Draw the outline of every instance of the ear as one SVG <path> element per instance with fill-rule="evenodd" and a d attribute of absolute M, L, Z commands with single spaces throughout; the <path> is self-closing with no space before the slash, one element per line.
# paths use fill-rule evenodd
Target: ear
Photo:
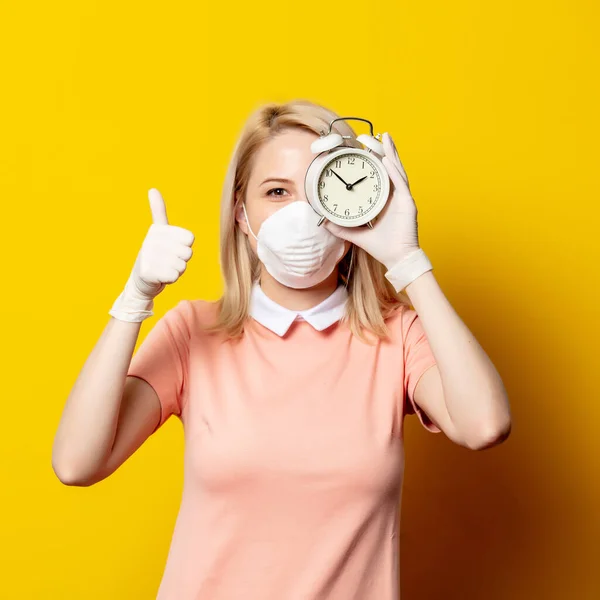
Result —
<path fill-rule="evenodd" d="M 236 200 L 235 219 L 243 233 L 247 235 L 249 234 L 249 232 L 243 208 L 242 203 L 237 201 L 237 195 Z"/>

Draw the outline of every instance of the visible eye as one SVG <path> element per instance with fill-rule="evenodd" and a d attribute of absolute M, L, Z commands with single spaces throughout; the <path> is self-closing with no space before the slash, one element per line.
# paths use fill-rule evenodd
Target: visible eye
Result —
<path fill-rule="evenodd" d="M 267 196 L 270 196 L 272 192 L 277 190 L 286 191 L 284 188 L 272 188 L 267 192 Z M 281 196 L 281 194 L 275 194 L 275 196 Z"/>

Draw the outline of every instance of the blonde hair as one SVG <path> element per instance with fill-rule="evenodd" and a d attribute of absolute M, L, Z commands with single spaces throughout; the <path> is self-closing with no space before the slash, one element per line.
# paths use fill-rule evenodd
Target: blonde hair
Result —
<path fill-rule="evenodd" d="M 220 258 L 224 287 L 223 295 L 217 302 L 217 317 L 215 323 L 206 328 L 211 331 L 224 331 L 230 338 L 240 337 L 249 314 L 252 285 L 260 275 L 260 262 L 252 249 L 246 236 L 238 226 L 235 217 L 238 206 L 245 197 L 255 154 L 262 145 L 286 129 L 297 128 L 310 131 L 318 135 L 327 131 L 331 121 L 339 116 L 323 106 L 307 100 L 297 99 L 283 104 L 269 103 L 259 107 L 250 114 L 236 143 L 225 178 L 222 194 L 220 211 Z M 347 286 L 348 300 L 343 321 L 347 321 L 352 332 L 364 341 L 368 341 L 364 331 L 369 332 L 380 338 L 387 338 L 388 330 L 384 320 L 402 304 L 410 306 L 410 299 L 403 293 L 396 293 L 392 285 L 385 277 L 385 267 L 361 248 L 353 244 L 338 265 L 339 279 Z M 332 130 L 344 136 L 353 136 L 343 144 L 354 147 L 363 147 L 354 139 L 356 134 L 347 121 L 338 121 L 333 124 Z"/>

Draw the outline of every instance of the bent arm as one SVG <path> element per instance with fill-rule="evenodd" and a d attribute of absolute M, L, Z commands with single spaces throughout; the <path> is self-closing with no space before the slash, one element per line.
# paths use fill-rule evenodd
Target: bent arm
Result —
<path fill-rule="evenodd" d="M 441 289 L 433 273 L 429 271 L 420 276 L 406 287 L 406 292 L 419 316 L 438 367 L 424 374 L 415 394 L 415 400 L 451 439 L 470 449 L 484 449 L 504 441 L 511 432 L 511 412 L 507 394 L 499 374 L 489 357 L 451 305 Z"/>
<path fill-rule="evenodd" d="M 160 405 L 156 394 L 150 385 L 127 374 L 142 323 L 125 322 L 111 317 L 77 378 L 66 402 L 55 437 L 52 450 L 52 467 L 59 479 L 67 485 L 91 485 L 114 471 L 153 431 L 160 417 Z"/>

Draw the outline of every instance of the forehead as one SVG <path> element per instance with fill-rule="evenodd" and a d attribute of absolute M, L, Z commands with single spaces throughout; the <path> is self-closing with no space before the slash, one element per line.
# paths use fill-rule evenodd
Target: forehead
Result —
<path fill-rule="evenodd" d="M 288 129 L 278 134 L 263 144 L 256 154 L 251 179 L 259 183 L 267 177 L 282 177 L 292 179 L 299 179 L 304 178 L 307 169 L 316 155 L 310 150 L 310 144 L 320 136 L 312 132 L 298 129 Z"/>

